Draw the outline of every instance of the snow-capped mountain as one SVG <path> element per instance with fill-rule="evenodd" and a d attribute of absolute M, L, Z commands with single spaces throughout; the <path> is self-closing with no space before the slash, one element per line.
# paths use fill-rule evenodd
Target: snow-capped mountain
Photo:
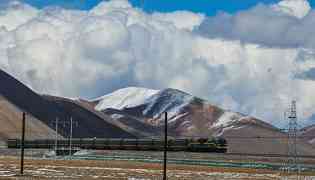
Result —
<path fill-rule="evenodd" d="M 244 115 L 219 108 L 206 101 L 179 90 L 170 88 L 162 90 L 155 90 L 143 88 L 131 87 L 117 90 L 112 93 L 93 100 L 91 101 L 95 104 L 95 110 L 102 111 L 107 113 L 111 110 L 116 110 L 115 113 L 120 112 L 136 117 L 140 117 L 146 119 L 153 119 L 157 121 L 156 125 L 163 125 L 162 114 L 168 111 L 169 123 L 173 124 L 177 121 L 188 116 L 194 119 L 198 116 L 202 116 L 198 119 L 207 119 L 208 128 L 221 128 L 230 127 L 237 123 L 243 122 L 252 118 Z M 260 125 L 270 128 L 274 128 L 273 126 L 263 122 L 264 121 L 259 121 Z M 254 122 L 258 123 L 258 120 L 252 120 Z M 216 117 L 213 119 L 209 120 L 210 117 Z"/>
<path fill-rule="evenodd" d="M 153 90 L 133 87 L 118 90 L 108 95 L 103 96 L 91 102 L 95 104 L 95 109 L 111 117 L 115 123 L 119 123 L 126 127 L 130 128 L 135 132 L 147 137 L 161 136 L 161 133 L 164 126 L 164 112 L 168 112 L 168 119 L 169 135 L 177 137 L 198 137 L 221 136 L 226 138 L 229 143 L 229 151 L 236 153 L 258 153 L 285 154 L 287 151 L 287 145 L 284 139 L 288 136 L 277 128 L 261 120 L 243 114 L 222 109 L 213 105 L 209 102 L 179 90 L 175 89 Z M 299 151 L 303 154 L 312 154 L 313 152 L 311 145 L 304 142 L 299 142 Z"/>
<path fill-rule="evenodd" d="M 151 96 L 159 92 L 158 90 L 154 90 L 150 89 L 133 87 L 130 87 L 126 88 L 120 89 L 114 92 L 104 96 L 97 98 L 91 101 L 98 103 L 97 104 L 95 108 L 96 110 L 101 111 L 109 108 L 120 109 L 137 106 L 142 104 Z"/>
<path fill-rule="evenodd" d="M 176 129 L 183 133 L 183 128 L 188 128 L 184 130 L 188 132 L 195 126 L 207 127 L 206 129 L 232 128 L 234 124 L 245 123 L 249 123 L 248 119 L 250 119 L 254 125 L 255 123 L 268 128 L 274 128 L 273 126 L 256 119 L 244 115 L 219 108 L 206 101 L 179 90 L 170 88 L 162 90 L 154 90 L 143 88 L 131 87 L 117 90 L 112 93 L 93 100 L 91 101 L 95 104 L 95 110 L 104 112 L 112 115 L 114 119 L 118 117 L 121 118 L 122 114 L 138 118 L 142 121 L 155 126 L 163 125 L 163 113 L 168 112 L 169 121 L 170 125 L 176 125 Z M 199 128 L 200 135 L 203 133 Z M 120 112 L 120 116 L 116 115 Z"/>
<path fill-rule="evenodd" d="M 93 103 L 96 103 L 95 110 L 99 111 L 103 111 L 107 109 L 112 109 L 129 111 L 135 108 L 139 108 L 141 106 L 142 111 L 140 112 L 144 116 L 154 118 L 159 117 L 162 113 L 167 111 L 169 114 L 169 116 L 176 115 L 187 105 L 195 98 L 191 95 L 186 93 L 178 90 L 169 88 L 164 90 L 155 90 L 143 88 L 131 87 L 120 89 L 109 94 L 92 100 Z"/>

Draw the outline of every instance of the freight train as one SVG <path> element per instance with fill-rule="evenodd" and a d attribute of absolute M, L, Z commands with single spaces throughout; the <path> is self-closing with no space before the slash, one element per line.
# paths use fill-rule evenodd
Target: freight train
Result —
<path fill-rule="evenodd" d="M 78 138 L 70 140 L 68 139 L 57 140 L 57 144 L 55 139 L 48 139 L 26 140 L 24 142 L 24 148 L 41 149 L 51 149 L 56 148 L 56 143 L 58 149 L 67 148 L 71 147 L 71 149 L 81 149 L 104 150 L 128 150 L 151 151 L 162 151 L 164 148 L 164 141 L 160 139 L 121 139 L 117 138 L 113 139 L 95 138 L 88 138 L 76 139 Z M 227 150 L 227 143 L 225 139 L 221 138 L 214 138 L 210 139 L 202 138 L 197 139 L 169 139 L 167 145 L 167 151 L 178 151 L 201 152 L 206 152 L 225 153 Z M 20 139 L 8 139 L 7 144 L 8 148 L 21 148 L 21 144 L 22 144 Z"/>

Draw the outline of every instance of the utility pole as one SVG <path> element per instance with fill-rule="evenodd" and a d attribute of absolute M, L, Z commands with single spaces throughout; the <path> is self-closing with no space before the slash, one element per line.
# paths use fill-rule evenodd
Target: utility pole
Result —
<path fill-rule="evenodd" d="M 69 149 L 70 147 L 69 151 L 70 159 L 72 155 L 72 153 L 71 155 L 72 151 L 72 140 L 73 126 L 73 121 L 71 116 L 70 118 L 70 140 Z"/>
<path fill-rule="evenodd" d="M 55 120 L 55 124 L 56 122 L 55 127 L 55 154 L 57 157 L 58 143 L 58 120 L 59 122 L 58 116 Z"/>
<path fill-rule="evenodd" d="M 167 164 L 167 148 L 168 144 L 167 137 L 168 133 L 167 135 L 167 117 L 168 119 L 167 114 L 167 112 L 165 112 L 165 121 L 164 136 L 164 162 L 163 166 L 164 164 L 163 169 L 163 180 L 166 180 L 167 178 L 166 172 Z"/>
<path fill-rule="evenodd" d="M 23 175 L 24 171 L 24 148 L 25 132 L 25 124 L 26 114 L 27 113 L 23 112 L 22 123 L 22 130 L 21 145 L 21 155 L 20 170 L 20 174 Z"/>

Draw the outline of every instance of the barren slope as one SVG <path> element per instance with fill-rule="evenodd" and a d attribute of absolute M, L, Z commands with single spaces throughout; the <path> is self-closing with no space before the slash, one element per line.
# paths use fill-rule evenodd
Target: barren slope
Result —
<path fill-rule="evenodd" d="M 5 99 L 4 97 L 0 96 L 0 125 L 1 123 L 0 130 L 0 140 L 4 141 L 9 138 L 19 138 L 21 137 L 22 117 L 22 111 L 17 107 Z M 26 117 L 26 137 L 27 139 L 38 138 L 54 138 L 55 134 L 53 130 L 39 120 L 33 117 L 32 115 L 28 114 Z"/>
<path fill-rule="evenodd" d="M 60 119 L 60 121 L 68 121 L 68 125 L 71 117 L 78 122 L 78 126 L 74 128 L 73 137 L 85 137 L 83 138 L 91 137 L 117 137 L 115 138 L 123 137 L 125 138 L 130 137 L 134 137 L 133 135 L 118 127 L 109 123 L 102 118 L 98 117 L 93 113 L 80 106 L 78 106 L 70 101 L 60 101 L 43 97 L 34 92 L 23 84 L 5 72 L 0 70 L 0 81 L 2 85 L 0 87 L 0 94 L 4 97 L 12 104 L 13 104 L 20 109 L 35 117 L 48 127 L 54 128 L 53 124 L 56 118 Z M 59 132 L 64 136 L 68 136 L 70 126 L 69 125 L 65 126 L 61 126 Z M 20 118 L 14 120 L 19 122 Z"/>
<path fill-rule="evenodd" d="M 302 129 L 301 129 L 299 134 L 301 138 L 302 139 L 307 141 L 315 146 L 315 125 L 311 125 L 311 126 L 306 127 Z"/>

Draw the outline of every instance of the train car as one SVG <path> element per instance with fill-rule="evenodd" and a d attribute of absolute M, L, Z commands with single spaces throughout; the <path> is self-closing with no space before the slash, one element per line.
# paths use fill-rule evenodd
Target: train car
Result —
<path fill-rule="evenodd" d="M 97 138 L 85 138 L 81 139 L 72 139 L 71 141 L 68 139 L 57 140 L 57 148 L 69 148 L 71 143 L 71 147 L 77 149 L 83 149 L 106 150 L 128 150 L 151 151 L 162 151 L 164 148 L 164 141 L 160 139 L 123 139 L 115 138 L 111 139 Z M 200 139 L 169 139 L 167 147 L 168 151 L 180 151 L 203 152 L 208 152 L 225 153 L 227 150 L 227 144 L 226 140 L 222 138 L 208 139 L 198 138 Z M 24 142 L 24 148 L 51 149 L 56 147 L 56 141 L 52 139 L 45 139 L 41 140 L 28 140 Z M 8 139 L 7 144 L 8 148 L 21 148 L 21 140 L 17 139 Z"/>

